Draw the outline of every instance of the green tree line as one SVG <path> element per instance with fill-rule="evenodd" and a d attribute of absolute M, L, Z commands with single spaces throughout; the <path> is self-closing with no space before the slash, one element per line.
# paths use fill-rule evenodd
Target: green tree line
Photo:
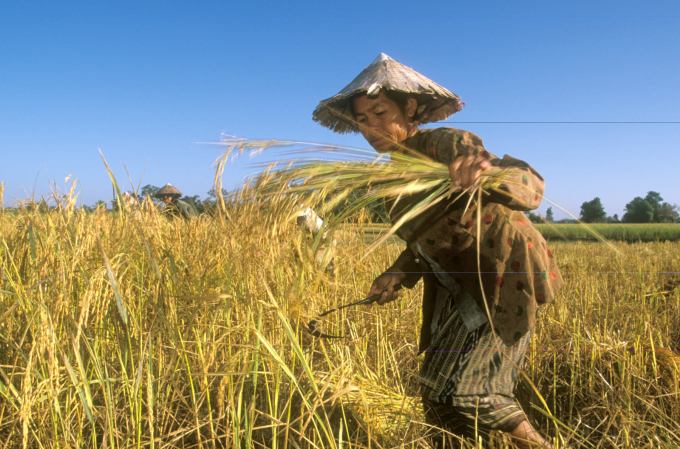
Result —
<path fill-rule="evenodd" d="M 190 196 L 186 195 L 179 198 L 193 207 L 197 214 L 211 213 L 216 204 L 216 197 L 214 189 L 209 190 L 206 197 L 202 200 L 199 195 Z M 148 195 L 157 206 L 162 201 L 154 196 L 161 188 L 157 186 L 148 184 L 142 187 L 138 195 L 133 194 L 134 197 L 141 203 Z M 90 211 L 93 211 L 101 207 L 107 209 L 107 202 L 99 200 L 91 206 L 84 205 L 83 208 Z M 117 210 L 118 206 L 117 201 L 113 200 L 111 210 Z M 226 189 L 222 189 L 222 193 L 225 198 L 228 194 Z"/>
<path fill-rule="evenodd" d="M 589 223 L 602 223 L 611 222 L 634 223 L 680 223 L 680 215 L 678 212 L 678 205 L 665 202 L 659 193 L 654 191 L 649 191 L 645 197 L 636 197 L 625 206 L 625 212 L 620 221 L 617 215 L 613 217 L 608 217 L 606 213 L 599 197 L 597 197 L 590 201 L 584 202 L 581 206 L 580 217 L 582 221 Z"/>
<path fill-rule="evenodd" d="M 680 223 L 680 207 L 676 204 L 665 202 L 659 192 L 649 191 L 645 197 L 636 197 L 626 205 L 623 217 L 619 218 L 618 214 L 608 216 L 599 197 L 595 197 L 593 200 L 583 202 L 580 209 L 580 220 L 586 223 L 655 223 Z M 546 212 L 547 216 L 543 217 L 533 212 L 526 213 L 530 220 L 535 223 L 548 222 L 554 222 L 553 207 L 549 207 Z M 559 223 L 576 223 L 574 219 L 562 219 Z"/>

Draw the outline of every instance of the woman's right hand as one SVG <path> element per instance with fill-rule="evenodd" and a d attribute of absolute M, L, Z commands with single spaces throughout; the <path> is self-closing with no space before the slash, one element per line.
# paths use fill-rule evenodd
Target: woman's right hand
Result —
<path fill-rule="evenodd" d="M 395 291 L 393 287 L 401 282 L 405 277 L 405 273 L 391 272 L 386 272 L 375 278 L 367 296 L 369 297 L 378 294 L 382 294 L 382 298 L 377 301 L 378 304 L 382 305 L 388 302 L 396 300 L 398 297 L 398 291 Z"/>
<path fill-rule="evenodd" d="M 471 187 L 480 177 L 483 171 L 491 169 L 492 165 L 487 156 L 482 153 L 477 155 L 459 156 L 449 165 L 449 171 L 452 182 L 452 191 L 456 191 L 459 187 L 465 190 Z"/>

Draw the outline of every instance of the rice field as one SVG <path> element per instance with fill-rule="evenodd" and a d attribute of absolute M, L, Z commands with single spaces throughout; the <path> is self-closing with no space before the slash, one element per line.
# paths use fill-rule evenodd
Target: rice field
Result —
<path fill-rule="evenodd" d="M 375 276 L 385 270 L 404 246 L 393 238 L 361 261 L 376 231 L 365 234 L 362 221 L 338 229 L 334 276 L 316 268 L 308 239 L 292 222 L 271 229 L 256 204 L 231 202 L 223 214 L 187 222 L 168 220 L 152 208 L 142 213 L 83 213 L 68 203 L 46 214 L 24 209 L 0 215 L 0 447 L 208 448 L 246 447 L 297 448 L 426 448 L 434 430 L 425 425 L 418 393 L 416 349 L 419 329 L 421 285 L 403 293 L 400 300 L 382 307 L 346 309 L 328 316 L 326 330 L 348 336 L 340 340 L 315 339 L 304 328 L 320 311 L 363 298 Z M 551 246 L 567 281 L 554 303 L 542 309 L 516 394 L 532 423 L 559 447 L 618 448 L 680 448 L 680 355 L 680 242 L 616 242 L 620 255 L 601 243 L 554 241 Z M 491 447 L 514 447 L 505 437 L 495 435 Z"/>
<path fill-rule="evenodd" d="M 597 241 L 597 238 L 587 229 L 590 228 L 609 240 L 632 242 L 676 241 L 680 241 L 680 224 L 676 223 L 668 224 L 663 223 L 637 224 L 610 223 L 612 224 L 589 224 L 586 226 L 578 224 L 537 224 L 536 226 L 547 240 L 578 240 Z"/>

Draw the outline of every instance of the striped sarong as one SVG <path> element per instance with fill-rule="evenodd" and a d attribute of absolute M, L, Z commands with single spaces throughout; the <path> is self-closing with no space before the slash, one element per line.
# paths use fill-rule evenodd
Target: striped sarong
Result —
<path fill-rule="evenodd" d="M 438 282 L 437 300 L 438 318 L 430 346 L 426 352 L 420 372 L 420 379 L 426 414 L 430 418 L 435 414 L 441 417 L 454 416 L 457 421 L 467 421 L 466 427 L 484 430 L 511 431 L 524 420 L 525 416 L 515 399 L 514 392 L 515 383 L 531 337 L 531 330 L 512 347 L 508 347 L 492 332 L 488 321 L 472 331 L 468 330 L 456 307 L 453 293 Z M 432 423 L 438 426 L 447 422 L 440 419 Z"/>

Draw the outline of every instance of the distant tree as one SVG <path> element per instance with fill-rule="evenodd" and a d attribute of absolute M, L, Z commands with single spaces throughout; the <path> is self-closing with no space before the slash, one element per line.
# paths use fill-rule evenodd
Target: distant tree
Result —
<path fill-rule="evenodd" d="M 636 197 L 629 203 L 625 207 L 626 212 L 623 217 L 622 221 L 626 223 L 649 223 L 653 222 L 654 216 L 654 207 L 647 201 L 640 197 Z"/>
<path fill-rule="evenodd" d="M 680 222 L 680 214 L 678 211 L 680 207 L 676 204 L 670 205 L 669 203 L 665 202 L 660 205 L 660 207 L 654 211 L 655 218 L 655 222 L 664 223 L 676 223 Z"/>
<path fill-rule="evenodd" d="M 154 196 L 156 193 L 160 188 L 156 186 L 148 184 L 141 188 L 141 199 L 142 199 L 146 198 L 147 193 L 155 202 Z"/>
<path fill-rule="evenodd" d="M 204 200 L 201 201 L 201 205 L 203 213 L 211 213 L 215 212 L 215 208 L 217 203 L 216 193 L 215 189 L 212 189 L 207 192 L 208 197 Z M 223 198 L 227 198 L 229 192 L 225 189 L 221 189 Z"/>
<path fill-rule="evenodd" d="M 527 216 L 532 223 L 541 223 L 542 221 L 541 217 L 533 212 L 529 212 L 527 215 Z"/>
<path fill-rule="evenodd" d="M 657 208 L 661 206 L 661 201 L 662 203 L 663 199 L 658 192 L 653 191 L 649 191 L 645 197 L 644 200 L 648 202 L 653 208 Z"/>
<path fill-rule="evenodd" d="M 196 195 L 192 196 L 184 196 L 179 199 L 191 205 L 195 210 L 197 214 L 202 214 L 205 210 L 203 203 L 200 199 L 199 195 Z"/>
<path fill-rule="evenodd" d="M 614 216 L 607 217 L 606 222 L 609 223 L 616 223 L 620 222 L 619 219 L 618 214 L 614 214 Z"/>
<path fill-rule="evenodd" d="M 606 214 L 603 206 L 599 197 L 597 197 L 592 200 L 588 202 L 584 202 L 581 207 L 580 217 L 583 222 L 590 223 L 600 223 L 606 221 Z"/>
<path fill-rule="evenodd" d="M 216 196 L 216 190 L 213 188 L 207 192 L 209 198 L 215 198 Z M 225 189 L 223 188 L 221 189 L 222 195 L 226 197 L 228 195 L 228 191 Z"/>
<path fill-rule="evenodd" d="M 93 210 L 96 210 L 100 208 L 101 206 L 105 211 L 107 207 L 106 202 L 102 201 L 103 200 L 98 200 L 92 207 Z"/>
<path fill-rule="evenodd" d="M 208 196 L 206 200 L 202 201 L 207 205 L 214 206 L 216 203 L 217 197 L 215 188 L 211 189 L 207 192 Z M 223 197 L 227 199 L 228 193 L 228 191 L 222 187 L 221 192 Z"/>
<path fill-rule="evenodd" d="M 652 222 L 661 222 L 658 214 L 661 207 L 662 207 L 662 203 L 663 199 L 659 193 L 654 191 L 649 191 L 645 197 L 644 200 L 648 202 L 652 206 L 654 215 Z"/>
<path fill-rule="evenodd" d="M 554 220 L 553 212 L 552 207 L 550 207 L 546 210 L 546 214 L 545 219 L 549 222 L 553 222 Z"/>

